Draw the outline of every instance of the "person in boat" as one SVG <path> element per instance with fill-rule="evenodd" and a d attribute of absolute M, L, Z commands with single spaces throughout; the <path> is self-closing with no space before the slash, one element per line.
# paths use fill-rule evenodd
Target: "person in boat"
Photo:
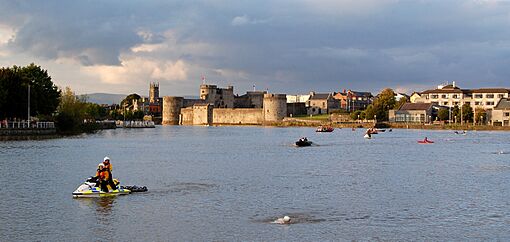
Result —
<path fill-rule="evenodd" d="M 97 186 L 101 188 L 101 191 L 105 192 L 109 192 L 108 186 L 109 174 L 110 174 L 108 170 L 105 167 L 103 163 L 99 163 L 98 167 L 95 178 L 96 178 L 97 182 Z"/>
<path fill-rule="evenodd" d="M 426 136 L 424 139 L 424 142 L 429 142 L 428 138 Z"/>
<path fill-rule="evenodd" d="M 291 220 L 289 216 L 284 216 L 283 218 L 279 218 L 277 219 L 273 222 L 271 223 L 282 224 L 290 224 L 291 222 Z"/>
<path fill-rule="evenodd" d="M 103 164 L 105 169 L 108 173 L 108 185 L 113 189 L 111 190 L 115 190 L 117 189 L 115 184 L 113 180 L 112 171 L 112 166 L 110 162 L 110 158 L 106 156 L 107 157 L 104 157 L 102 164 Z"/>
<path fill-rule="evenodd" d="M 304 137 L 303 140 L 305 142 L 309 141 L 308 140 L 307 137 Z"/>

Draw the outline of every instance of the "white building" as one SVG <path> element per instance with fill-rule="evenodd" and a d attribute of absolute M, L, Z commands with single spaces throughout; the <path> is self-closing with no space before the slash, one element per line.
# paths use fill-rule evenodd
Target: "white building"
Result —
<path fill-rule="evenodd" d="M 452 84 L 440 85 L 435 89 L 423 91 L 418 95 L 414 95 L 411 99 L 411 103 L 430 103 L 447 107 L 463 106 L 465 104 L 469 104 L 474 111 L 478 108 L 482 108 L 487 111 L 490 120 L 491 112 L 501 99 L 509 97 L 510 90 L 505 88 L 490 88 L 468 89 L 462 89 L 455 85 L 455 81 Z"/>

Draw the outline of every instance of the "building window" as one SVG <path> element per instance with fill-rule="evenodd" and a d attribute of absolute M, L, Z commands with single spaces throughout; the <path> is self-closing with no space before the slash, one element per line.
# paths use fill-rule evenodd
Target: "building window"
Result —
<path fill-rule="evenodd" d="M 479 106 L 480 104 L 481 103 L 477 101 L 476 103 L 475 101 L 475 106 Z"/>
<path fill-rule="evenodd" d="M 448 102 L 443 102 L 443 105 L 448 105 Z"/>
<path fill-rule="evenodd" d="M 494 105 L 494 102 L 486 102 L 486 105 Z"/>
<path fill-rule="evenodd" d="M 484 96 L 481 94 L 475 94 L 475 98 L 481 98 Z"/>
<path fill-rule="evenodd" d="M 505 117 L 509 117 L 510 116 L 510 112 L 505 112 L 504 115 Z"/>
<path fill-rule="evenodd" d="M 448 95 L 444 94 L 440 96 L 442 97 L 441 98 L 445 99 L 448 98 Z"/>
<path fill-rule="evenodd" d="M 498 98 L 504 98 L 504 94 L 498 94 Z"/>
<path fill-rule="evenodd" d="M 454 94 L 453 97 L 454 99 L 458 99 L 459 98 L 457 94 Z"/>
<path fill-rule="evenodd" d="M 494 98 L 494 94 L 486 94 L 486 98 Z"/>
<path fill-rule="evenodd" d="M 454 104 L 456 107 L 459 103 L 460 102 L 454 102 Z"/>
<path fill-rule="evenodd" d="M 427 99 L 429 99 L 429 95 L 425 95 L 425 99 L 429 100 Z"/>
<path fill-rule="evenodd" d="M 438 95 L 434 94 L 435 95 L 431 95 L 432 100 L 433 99 L 437 99 L 438 97 Z"/>

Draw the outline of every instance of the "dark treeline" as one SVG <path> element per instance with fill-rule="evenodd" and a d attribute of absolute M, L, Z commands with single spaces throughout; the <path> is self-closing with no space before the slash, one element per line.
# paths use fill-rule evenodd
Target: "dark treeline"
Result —
<path fill-rule="evenodd" d="M 31 120 L 54 121 L 59 133 L 78 133 L 92 131 L 99 127 L 92 121 L 107 119 L 120 119 L 123 117 L 116 110 L 110 111 L 105 107 L 97 104 L 87 102 L 86 98 L 78 98 L 72 90 L 68 87 L 61 91 L 53 82 L 47 71 L 32 63 L 28 66 L 22 67 L 17 66 L 0 68 L 0 119 L 17 120 L 28 120 L 28 95 L 30 95 L 30 114 Z"/>
<path fill-rule="evenodd" d="M 44 70 L 32 63 L 30 65 L 23 67 L 14 66 L 9 68 L 0 68 L 0 119 L 11 119 L 15 118 L 20 119 L 27 119 L 28 101 L 28 90 L 30 85 L 30 116 L 44 117 L 48 119 L 53 115 L 59 104 L 61 92 L 54 84 L 51 79 L 46 70 Z"/>

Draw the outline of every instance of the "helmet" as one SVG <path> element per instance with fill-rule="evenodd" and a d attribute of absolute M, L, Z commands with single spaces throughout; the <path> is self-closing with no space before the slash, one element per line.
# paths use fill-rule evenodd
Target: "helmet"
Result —
<path fill-rule="evenodd" d="M 105 165 L 103 163 L 99 163 L 98 165 L 98 169 L 100 169 L 104 168 Z"/>
<path fill-rule="evenodd" d="M 290 221 L 290 217 L 288 216 L 284 216 L 283 220 L 285 221 L 283 222 L 289 222 Z"/>
<path fill-rule="evenodd" d="M 106 156 L 105 158 L 104 156 L 103 162 L 108 160 L 109 162 L 110 160 L 110 158 Z"/>

